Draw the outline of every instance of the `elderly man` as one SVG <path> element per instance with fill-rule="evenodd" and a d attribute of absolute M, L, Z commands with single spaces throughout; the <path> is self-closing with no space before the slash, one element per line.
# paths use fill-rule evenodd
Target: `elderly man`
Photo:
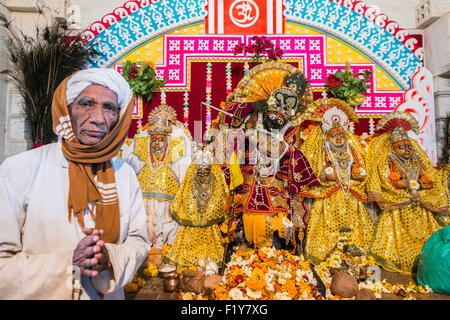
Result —
<path fill-rule="evenodd" d="M 131 167 L 115 157 L 126 137 L 130 123 L 133 104 L 132 92 L 126 81 L 113 69 L 91 69 L 80 71 L 63 81 L 55 92 L 52 105 L 53 127 L 59 138 L 59 142 L 22 153 L 5 160 L 0 169 L 0 299 L 124 299 L 123 286 L 132 280 L 135 273 L 145 259 L 149 249 L 146 225 L 146 214 L 139 184 Z"/>

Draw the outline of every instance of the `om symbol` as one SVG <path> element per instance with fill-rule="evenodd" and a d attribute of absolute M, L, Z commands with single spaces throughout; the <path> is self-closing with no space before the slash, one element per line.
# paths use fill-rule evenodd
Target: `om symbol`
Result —
<path fill-rule="evenodd" d="M 237 26 L 243 28 L 247 28 L 251 26 L 256 23 L 259 17 L 259 8 L 257 4 L 252 0 L 235 0 L 231 5 L 229 10 L 229 14 L 232 22 Z"/>

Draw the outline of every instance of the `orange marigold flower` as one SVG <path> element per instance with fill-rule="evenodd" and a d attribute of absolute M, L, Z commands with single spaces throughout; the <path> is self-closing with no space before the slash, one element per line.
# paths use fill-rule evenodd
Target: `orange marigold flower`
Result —
<path fill-rule="evenodd" d="M 161 251 L 161 255 L 164 256 L 167 254 L 171 247 L 170 245 L 164 245 Z"/>
<path fill-rule="evenodd" d="M 240 194 L 236 194 L 235 193 L 234 198 L 235 203 L 241 203 L 244 198 L 244 196 Z"/>
<path fill-rule="evenodd" d="M 138 291 L 139 289 L 138 285 L 134 283 L 130 283 L 126 285 L 125 285 L 124 289 L 125 293 L 133 293 Z"/>
<path fill-rule="evenodd" d="M 225 221 L 225 222 L 221 224 L 220 229 L 222 233 L 226 234 L 228 231 L 228 221 Z"/>
<path fill-rule="evenodd" d="M 252 276 L 246 282 L 247 287 L 255 291 L 259 291 L 263 289 L 265 286 L 265 275 L 263 271 L 259 268 L 255 268 L 253 271 Z"/>
<path fill-rule="evenodd" d="M 389 180 L 390 179 L 393 181 L 399 181 L 401 179 L 401 175 L 397 172 L 391 172 L 389 176 Z"/>
<path fill-rule="evenodd" d="M 292 279 L 287 279 L 286 281 L 281 288 L 281 290 L 288 293 L 290 297 L 293 297 L 297 295 L 298 294 L 298 290 L 295 285 L 294 281 L 290 280 Z"/>
<path fill-rule="evenodd" d="M 211 128 L 214 129 L 219 129 L 220 119 L 219 117 L 216 118 L 211 121 Z"/>

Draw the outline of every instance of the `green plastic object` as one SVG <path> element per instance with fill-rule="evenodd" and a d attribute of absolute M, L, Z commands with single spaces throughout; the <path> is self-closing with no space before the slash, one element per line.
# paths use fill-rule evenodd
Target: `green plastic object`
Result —
<path fill-rule="evenodd" d="M 450 295 L 450 225 L 433 234 L 425 244 L 422 250 L 418 267 L 417 280 L 420 285 L 427 285 L 435 292 Z"/>

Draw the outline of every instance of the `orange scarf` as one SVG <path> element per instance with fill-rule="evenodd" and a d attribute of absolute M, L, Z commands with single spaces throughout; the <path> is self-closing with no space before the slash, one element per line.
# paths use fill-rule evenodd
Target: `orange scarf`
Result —
<path fill-rule="evenodd" d="M 95 229 L 104 229 L 103 240 L 109 243 L 118 243 L 120 234 L 120 214 L 118 194 L 115 182 L 115 174 L 110 159 L 116 156 L 125 140 L 131 123 L 134 99 L 132 99 L 114 127 L 98 144 L 91 146 L 81 144 L 75 136 L 71 127 L 69 108 L 67 104 L 66 93 L 68 78 L 66 78 L 55 91 L 52 103 L 53 131 L 62 138 L 62 150 L 69 163 L 69 194 L 68 199 L 69 221 L 71 221 L 72 214 L 76 215 L 81 227 L 84 227 L 83 211 L 88 209 L 95 222 Z M 95 215 L 89 207 L 90 202 L 95 208 Z"/>

